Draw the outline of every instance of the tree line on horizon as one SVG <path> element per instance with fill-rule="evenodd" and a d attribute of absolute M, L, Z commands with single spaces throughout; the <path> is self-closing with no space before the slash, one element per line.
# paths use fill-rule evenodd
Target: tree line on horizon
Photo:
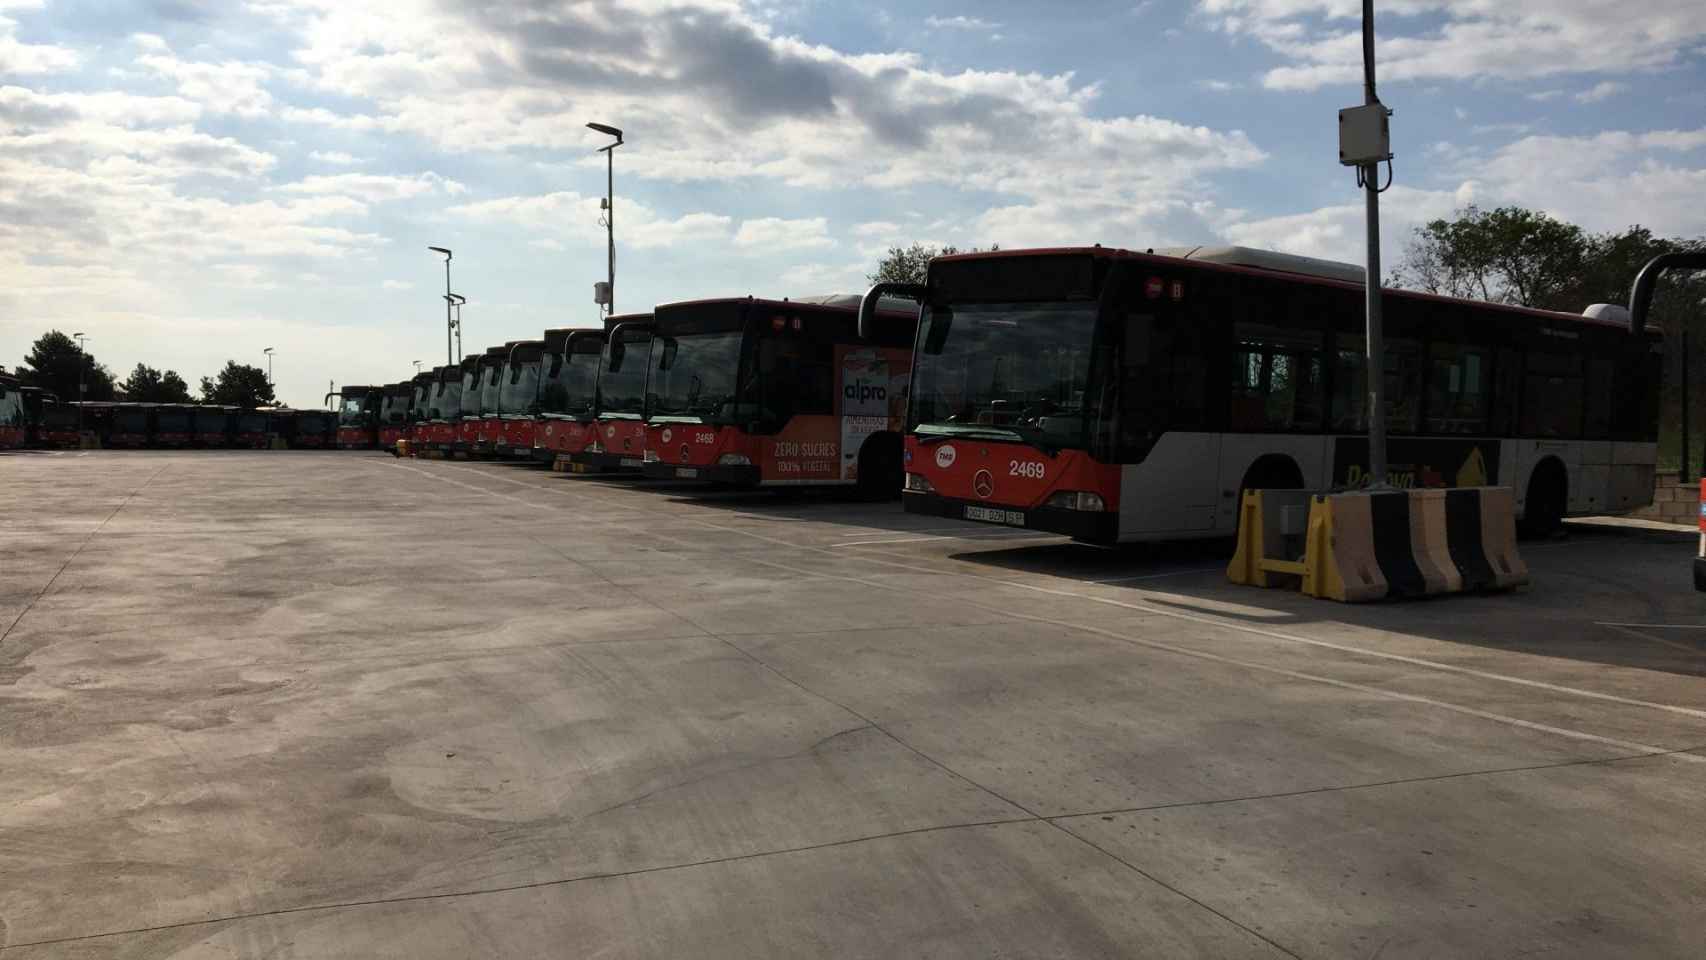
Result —
<path fill-rule="evenodd" d="M 79 381 L 87 388 L 80 399 L 91 401 L 115 401 L 224 405 L 251 409 L 275 404 L 275 393 L 262 368 L 230 361 L 215 377 L 200 377 L 199 396 L 192 396 L 188 383 L 175 370 L 160 370 L 139 361 L 128 376 L 120 380 L 90 352 L 80 349 L 75 339 L 54 328 L 37 339 L 21 365 L 11 372 L 23 385 L 39 387 L 66 401 L 79 399 Z"/>

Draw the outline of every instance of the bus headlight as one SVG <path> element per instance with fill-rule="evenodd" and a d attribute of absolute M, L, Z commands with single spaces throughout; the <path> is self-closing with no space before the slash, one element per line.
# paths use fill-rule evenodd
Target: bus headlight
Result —
<path fill-rule="evenodd" d="M 602 454 L 604 451 L 602 444 L 596 441 L 593 441 L 588 444 L 585 449 L 587 453 L 594 454 Z"/>
<path fill-rule="evenodd" d="M 936 493 L 935 489 L 929 480 L 923 475 L 909 472 L 905 474 L 904 489 L 909 492 L 920 493 Z"/>
<path fill-rule="evenodd" d="M 718 466 L 751 466 L 751 461 L 746 455 L 737 453 L 726 453 L 719 456 L 717 462 Z"/>
<path fill-rule="evenodd" d="M 1051 496 L 1044 504 L 1048 507 L 1089 512 L 1100 512 L 1105 510 L 1105 504 L 1100 495 L 1092 492 L 1070 491 L 1061 491 Z"/>

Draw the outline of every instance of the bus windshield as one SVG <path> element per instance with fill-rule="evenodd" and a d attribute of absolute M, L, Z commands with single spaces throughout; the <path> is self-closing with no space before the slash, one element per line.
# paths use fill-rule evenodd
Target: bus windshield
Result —
<path fill-rule="evenodd" d="M 196 431 L 204 433 L 224 432 L 230 423 L 230 416 L 226 411 L 212 410 L 198 410 L 195 414 Z"/>
<path fill-rule="evenodd" d="M 114 413 L 113 421 L 123 432 L 136 433 L 146 432 L 148 416 L 146 411 L 134 409 L 119 409 Z"/>
<path fill-rule="evenodd" d="M 448 379 L 435 382 L 434 394 L 429 412 L 434 420 L 449 420 L 458 418 L 461 414 L 462 383 L 460 379 Z"/>
<path fill-rule="evenodd" d="M 548 416 L 555 414 L 576 417 L 590 417 L 594 413 L 599 360 L 598 341 L 588 338 L 576 338 L 562 353 L 548 356 L 545 361 L 550 365 L 542 372 L 539 390 L 539 400 L 542 412 Z"/>
<path fill-rule="evenodd" d="M 732 330 L 655 337 L 651 349 L 653 371 L 647 412 L 650 416 L 698 417 L 706 422 L 735 422 L 735 401 L 744 339 L 743 331 Z"/>
<path fill-rule="evenodd" d="M 480 391 L 480 403 L 481 413 L 486 416 L 497 416 L 501 410 L 500 403 L 503 365 L 501 361 L 488 364 L 483 362 L 480 368 L 483 379 Z"/>
<path fill-rule="evenodd" d="M 157 429 L 162 432 L 187 432 L 189 428 L 189 412 L 179 410 L 162 410 L 157 413 Z"/>
<path fill-rule="evenodd" d="M 529 413 L 537 395 L 540 375 L 540 362 L 538 358 L 511 361 L 505 365 L 499 397 L 499 411 L 506 415 L 520 415 Z"/>
<path fill-rule="evenodd" d="M 910 427 L 923 436 L 981 435 L 1018 440 L 1049 448 L 1086 446 L 1091 404 L 1086 400 L 1096 322 L 1096 304 L 1084 302 L 1053 303 L 967 304 L 931 307 L 924 312 L 920 328 Z"/>
<path fill-rule="evenodd" d="M 606 348 L 598 383 L 599 409 L 601 414 L 629 414 L 640 417 L 644 411 L 644 395 L 646 388 L 650 333 L 642 331 L 629 331 L 623 333 L 624 357 L 619 370 L 610 370 L 610 347 Z"/>
<path fill-rule="evenodd" d="M 268 419 L 266 415 L 257 413 L 245 413 L 238 416 L 238 430 L 243 433 L 258 434 L 268 433 Z"/>
<path fill-rule="evenodd" d="M 432 384 L 417 382 L 413 386 L 410 410 L 415 419 L 427 419 Z"/>
<path fill-rule="evenodd" d="M 350 426 L 363 425 L 368 421 L 364 410 L 365 402 L 365 395 L 352 395 L 343 397 L 339 413 L 339 424 L 343 426 Z"/>
<path fill-rule="evenodd" d="M 464 371 L 463 376 L 459 401 L 459 411 L 461 417 L 478 417 L 482 414 L 480 380 L 482 368 L 476 366 Z"/>
<path fill-rule="evenodd" d="M 47 408 L 44 414 L 44 424 L 50 428 L 61 429 L 75 429 L 78 423 L 78 410 L 70 407 L 56 405 Z M 0 408 L 4 407 L 4 401 L 0 401 Z"/>
<path fill-rule="evenodd" d="M 22 394 L 16 389 L 0 383 L 0 425 L 14 426 L 23 423 Z"/>

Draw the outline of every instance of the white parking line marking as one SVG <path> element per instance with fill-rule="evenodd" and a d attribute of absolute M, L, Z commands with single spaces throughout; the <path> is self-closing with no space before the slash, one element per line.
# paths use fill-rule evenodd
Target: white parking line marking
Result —
<path fill-rule="evenodd" d="M 1596 624 L 1604 626 L 1633 628 L 1638 629 L 1697 629 L 1706 630 L 1706 624 L 1663 624 L 1603 621 L 1595 621 Z"/>
<path fill-rule="evenodd" d="M 1092 579 L 1080 580 L 1081 583 L 1103 585 L 1159 579 L 1214 572 L 1223 572 L 1226 568 L 1218 566 L 1212 567 L 1193 568 L 1159 573 L 1104 579 Z"/>
<path fill-rule="evenodd" d="M 1623 625 L 1607 623 L 1598 624 L 1620 633 L 1625 634 L 1636 638 L 1687 652 L 1696 654 L 1702 652 L 1698 647 L 1647 634 Z"/>
<path fill-rule="evenodd" d="M 853 541 L 829 545 L 833 548 L 857 546 L 899 544 L 946 540 L 991 540 L 1053 538 L 1055 534 L 1021 531 L 998 531 L 996 532 L 970 532 L 956 536 L 929 536 L 895 539 Z"/>

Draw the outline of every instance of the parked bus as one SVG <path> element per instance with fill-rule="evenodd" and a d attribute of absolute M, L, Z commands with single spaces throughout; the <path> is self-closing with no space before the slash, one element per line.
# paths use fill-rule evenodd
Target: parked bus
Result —
<path fill-rule="evenodd" d="M 503 364 L 507 358 L 509 345 L 489 347 L 484 353 L 477 355 L 471 368 L 464 367 L 464 384 L 461 400 L 461 423 L 456 443 L 456 452 L 469 457 L 479 457 L 490 453 L 492 448 L 490 423 L 496 423 L 499 385 Z"/>
<path fill-rule="evenodd" d="M 905 507 L 908 511 L 1055 532 L 1098 543 L 1222 536 L 1236 532 L 1241 490 L 1256 488 L 1355 488 L 1367 483 L 1363 288 L 1357 267 L 1242 248 L 1191 249 L 1168 255 L 1082 248 L 959 255 L 933 260 L 924 288 L 878 285 L 866 298 L 889 291 L 916 295 L 923 302 L 905 438 Z M 1389 290 L 1384 295 L 1389 482 L 1399 487 L 1509 485 L 1528 528 L 1550 530 L 1566 515 L 1628 511 L 1651 502 L 1655 461 L 1660 359 L 1657 339 L 1587 317 Z"/>
<path fill-rule="evenodd" d="M 581 450 L 569 453 L 571 467 L 575 472 L 640 471 L 643 467 L 643 453 L 645 441 L 644 414 L 647 358 L 651 337 L 651 314 L 616 320 L 611 323 L 602 348 L 596 386 L 594 420 L 590 434 Z"/>
<path fill-rule="evenodd" d="M 433 371 L 418 372 L 410 381 L 410 398 L 408 412 L 408 425 L 405 438 L 408 442 L 410 455 L 418 455 L 428 441 L 431 434 L 430 415 L 431 399 L 435 375 Z"/>
<path fill-rule="evenodd" d="M 605 330 L 594 328 L 559 328 L 546 331 L 537 402 L 541 422 L 535 429 L 535 459 L 552 464 L 567 464 L 571 455 L 582 450 L 593 434 L 597 379 L 605 336 Z"/>
<path fill-rule="evenodd" d="M 869 337 L 857 336 L 858 296 L 783 301 L 731 298 L 664 305 L 656 308 L 647 366 L 645 471 L 648 476 L 702 480 L 744 486 L 856 485 L 868 496 L 899 496 L 902 476 L 902 428 L 918 311 L 893 300 L 873 315 Z"/>
<path fill-rule="evenodd" d="M 44 445 L 41 436 L 42 421 L 45 409 L 49 404 L 58 402 L 57 395 L 40 387 L 20 385 L 19 389 L 25 429 L 25 445 L 31 447 L 39 447 Z"/>
<path fill-rule="evenodd" d="M 55 401 L 51 401 L 44 404 L 37 430 L 38 444 L 49 449 L 76 449 L 81 446 L 79 417 L 80 409 L 77 404 Z"/>
<path fill-rule="evenodd" d="M 112 403 L 101 405 L 85 405 L 85 409 L 92 406 L 103 415 L 106 427 L 102 442 L 104 446 L 116 448 L 141 449 L 151 445 L 153 432 L 153 416 L 156 405 L 149 403 Z"/>
<path fill-rule="evenodd" d="M 476 426 L 473 454 L 481 459 L 494 455 L 503 432 L 501 401 L 505 370 L 511 350 L 521 341 L 509 341 L 499 347 L 489 348 L 481 360 L 480 418 Z"/>
<path fill-rule="evenodd" d="M 21 449 L 27 445 L 27 428 L 22 390 L 19 381 L 10 375 L 0 375 L 0 449 Z"/>
<path fill-rule="evenodd" d="M 159 404 L 154 408 L 154 428 L 151 446 L 170 449 L 184 449 L 193 445 L 194 435 L 192 424 L 192 407 L 186 404 Z"/>
<path fill-rule="evenodd" d="M 461 365 L 448 365 L 434 368 L 427 403 L 427 420 L 420 430 L 418 452 L 428 451 L 448 455 L 453 448 L 460 422 L 462 378 Z"/>
<path fill-rule="evenodd" d="M 256 410 L 237 410 L 233 415 L 233 423 L 231 435 L 231 445 L 238 448 L 265 449 L 270 446 L 272 438 L 271 419 L 267 412 Z"/>
<path fill-rule="evenodd" d="M 336 431 L 336 419 L 333 413 L 321 410 L 280 409 L 272 411 L 274 428 L 290 449 L 329 449 L 335 445 Z"/>
<path fill-rule="evenodd" d="M 473 455 L 480 422 L 480 406 L 484 353 L 466 355 L 459 365 L 461 381 L 458 416 L 454 423 L 452 451 L 458 457 L 468 457 Z"/>
<path fill-rule="evenodd" d="M 526 340 L 513 343 L 501 373 L 498 395 L 497 423 L 490 427 L 494 454 L 500 458 L 531 458 L 535 428 L 536 404 L 544 347 L 544 340 Z"/>
<path fill-rule="evenodd" d="M 364 385 L 344 387 L 333 393 L 328 393 L 325 398 L 328 403 L 333 396 L 339 398 L 335 447 L 341 449 L 373 449 L 377 443 L 378 411 L 382 397 L 382 388 Z"/>
<path fill-rule="evenodd" d="M 202 405 L 191 408 L 191 430 L 194 444 L 199 447 L 210 449 L 224 448 L 231 445 L 231 436 L 236 408 L 231 406 L 211 405 Z"/>
<path fill-rule="evenodd" d="M 378 443 L 380 448 L 396 453 L 397 443 L 407 435 L 409 406 L 412 391 L 410 382 L 391 383 L 384 387 L 379 410 Z"/>

